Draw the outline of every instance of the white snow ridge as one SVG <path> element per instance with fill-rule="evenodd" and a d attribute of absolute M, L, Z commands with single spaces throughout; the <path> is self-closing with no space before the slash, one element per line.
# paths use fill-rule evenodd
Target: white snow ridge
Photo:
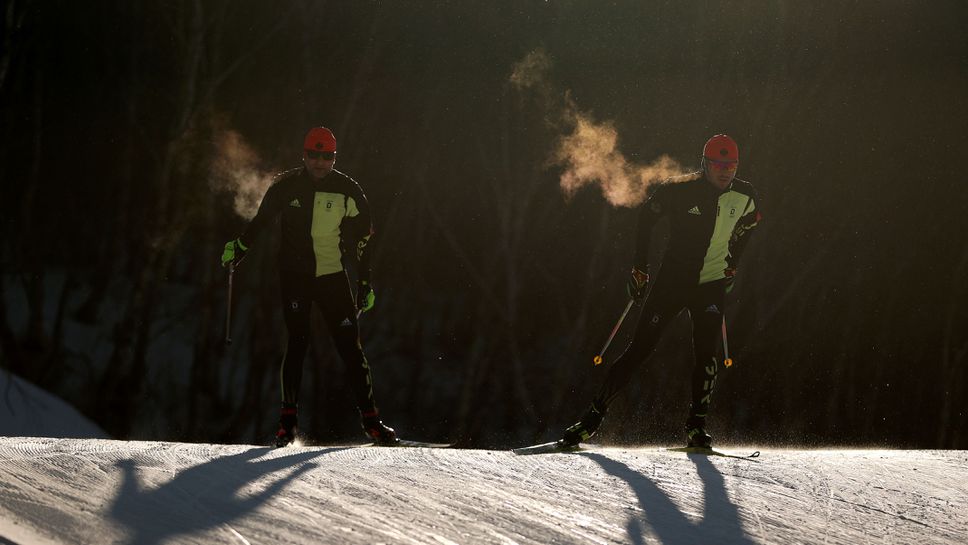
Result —
<path fill-rule="evenodd" d="M 291 447 L 280 449 L 246 446 L 2 437 L 0 448 L 0 543 L 133 543 L 460 544 L 655 543 L 660 544 L 855 543 L 964 543 L 968 532 L 968 455 L 965 451 L 765 450 L 758 461 L 674 453 L 657 448 L 593 448 L 577 453 L 518 456 L 506 451 L 360 447 Z"/>

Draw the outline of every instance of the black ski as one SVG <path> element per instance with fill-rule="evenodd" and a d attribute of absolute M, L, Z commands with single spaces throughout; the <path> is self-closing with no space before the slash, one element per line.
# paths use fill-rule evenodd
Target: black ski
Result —
<path fill-rule="evenodd" d="M 397 447 L 420 448 L 454 448 L 454 443 L 439 443 L 415 441 L 400 439 L 396 443 L 387 445 L 375 443 L 369 444 L 365 446 L 382 447 Z"/>
<path fill-rule="evenodd" d="M 675 452 L 682 452 L 690 454 L 697 454 L 709 456 L 717 456 L 740 459 L 751 461 L 759 461 L 754 459 L 760 457 L 760 451 L 755 451 L 748 455 L 742 455 L 724 452 L 710 448 L 700 447 L 680 447 L 678 448 L 670 448 L 666 451 Z"/>
<path fill-rule="evenodd" d="M 511 450 L 513 453 L 519 455 L 526 455 L 552 453 L 559 453 L 574 452 L 582 450 L 579 445 L 569 445 L 564 443 L 560 440 L 516 449 Z"/>
<path fill-rule="evenodd" d="M 394 447 L 417 448 L 453 448 L 455 443 L 440 443 L 405 440 L 402 439 L 392 444 L 380 444 L 375 442 L 349 445 L 351 447 Z M 285 448 L 295 446 L 308 447 L 313 447 L 324 446 L 311 443 L 304 438 L 298 438 L 294 441 L 283 445 L 276 443 L 270 445 L 270 448 Z"/>

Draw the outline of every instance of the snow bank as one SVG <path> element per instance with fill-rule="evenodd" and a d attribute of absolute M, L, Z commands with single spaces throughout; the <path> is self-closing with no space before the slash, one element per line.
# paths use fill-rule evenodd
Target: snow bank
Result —
<path fill-rule="evenodd" d="M 22 436 L 72 438 L 108 438 L 106 433 L 67 403 L 26 381 L 4 370 L 0 370 L 0 436 Z"/>

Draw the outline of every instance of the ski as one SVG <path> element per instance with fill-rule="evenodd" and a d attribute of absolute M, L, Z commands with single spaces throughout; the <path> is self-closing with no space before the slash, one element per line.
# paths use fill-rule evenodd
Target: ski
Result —
<path fill-rule="evenodd" d="M 511 449 L 513 453 L 519 455 L 526 455 L 552 453 L 561 453 L 574 452 L 582 450 L 580 446 L 576 445 L 566 445 L 559 440 L 551 442 L 515 449 Z"/>
<path fill-rule="evenodd" d="M 755 451 L 748 455 L 743 455 L 730 453 L 716 450 L 711 448 L 699 447 L 681 447 L 677 448 L 670 448 L 665 450 L 672 452 L 682 452 L 690 454 L 697 454 L 709 456 L 717 456 L 740 459 L 751 461 L 759 461 L 754 459 L 760 457 L 760 451 Z"/>
<path fill-rule="evenodd" d="M 371 443 L 365 446 L 378 447 L 396 447 L 419 448 L 438 448 L 442 449 L 455 447 L 453 443 L 441 443 L 425 442 L 399 439 L 395 444 L 386 445 L 375 443 Z"/>
<path fill-rule="evenodd" d="M 399 440 L 393 444 L 380 444 L 376 442 L 347 445 L 319 445 L 298 437 L 295 441 L 282 445 L 275 443 L 268 446 L 272 448 L 303 447 L 338 446 L 350 448 L 369 447 L 379 447 L 383 448 L 388 447 L 421 448 L 438 448 L 443 449 L 450 448 L 454 448 L 455 443 L 440 443 L 405 440 Z"/>

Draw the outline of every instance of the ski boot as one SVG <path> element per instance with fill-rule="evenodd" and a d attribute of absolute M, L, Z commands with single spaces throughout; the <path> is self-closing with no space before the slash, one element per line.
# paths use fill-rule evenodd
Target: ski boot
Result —
<path fill-rule="evenodd" d="M 398 444 L 399 440 L 396 436 L 394 429 L 387 426 L 379 419 L 379 414 L 378 410 L 374 409 L 369 411 L 361 412 L 361 423 L 365 434 L 374 441 L 375 444 L 381 446 L 392 446 Z"/>
<path fill-rule="evenodd" d="M 695 447 L 708 449 L 711 448 L 712 437 L 704 430 L 705 418 L 696 416 L 691 416 L 687 419 L 685 427 L 687 438 L 687 447 L 691 448 Z"/>
<path fill-rule="evenodd" d="M 280 413 L 280 427 L 276 434 L 275 447 L 284 447 L 294 442 L 295 438 L 297 424 L 298 420 L 297 413 L 297 406 L 293 404 L 284 404 Z"/>
<path fill-rule="evenodd" d="M 576 446 L 581 442 L 586 440 L 593 436 L 597 431 L 601 424 L 607 411 L 607 407 L 600 406 L 594 401 L 588 409 L 579 422 L 567 428 L 564 433 L 562 438 L 559 442 L 561 446 L 570 447 Z"/>

